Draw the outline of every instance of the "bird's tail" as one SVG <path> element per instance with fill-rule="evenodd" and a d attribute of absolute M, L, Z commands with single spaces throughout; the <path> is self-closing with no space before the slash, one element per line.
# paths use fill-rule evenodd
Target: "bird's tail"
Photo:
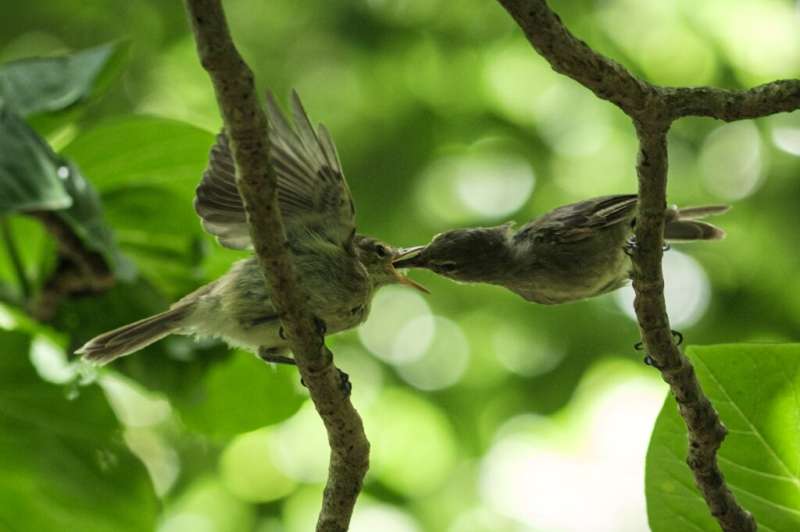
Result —
<path fill-rule="evenodd" d="M 707 222 L 698 220 L 708 217 L 721 214 L 729 210 L 730 206 L 726 205 L 709 205 L 704 206 L 684 208 L 670 207 L 667 212 L 664 235 L 665 239 L 671 241 L 714 240 L 719 240 L 725 237 L 725 231 Z"/>
<path fill-rule="evenodd" d="M 102 334 L 92 339 L 75 352 L 81 354 L 85 359 L 102 364 L 107 363 L 117 358 L 139 350 L 171 334 L 179 329 L 187 315 L 192 311 L 192 305 L 182 305 Z"/>

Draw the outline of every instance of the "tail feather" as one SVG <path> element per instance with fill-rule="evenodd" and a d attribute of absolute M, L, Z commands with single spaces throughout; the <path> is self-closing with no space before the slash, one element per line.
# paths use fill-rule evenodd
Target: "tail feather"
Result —
<path fill-rule="evenodd" d="M 725 232 L 721 229 L 711 224 L 704 222 L 692 220 L 679 220 L 668 223 L 665 228 L 664 235 L 665 239 L 671 241 L 713 240 L 719 240 L 725 237 Z"/>
<path fill-rule="evenodd" d="M 730 205 L 719 204 L 717 205 L 710 205 L 694 207 L 682 208 L 676 210 L 677 218 L 683 220 L 695 220 L 722 214 L 726 212 L 730 209 Z"/>
<path fill-rule="evenodd" d="M 117 358 L 139 350 L 175 332 L 181 325 L 184 319 L 191 311 L 192 306 L 180 306 L 102 334 L 92 339 L 75 352 L 82 355 L 85 359 L 102 364 L 107 363 Z"/>
<path fill-rule="evenodd" d="M 712 240 L 719 240 L 725 237 L 725 231 L 709 223 L 697 220 L 727 212 L 731 206 L 725 205 L 707 205 L 695 207 L 682 208 L 672 207 L 667 210 L 664 236 L 666 240 L 673 241 Z"/>

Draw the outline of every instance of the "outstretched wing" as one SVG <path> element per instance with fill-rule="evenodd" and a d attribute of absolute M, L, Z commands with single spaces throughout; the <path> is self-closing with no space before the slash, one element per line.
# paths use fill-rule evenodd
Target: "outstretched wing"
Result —
<path fill-rule="evenodd" d="M 632 194 L 622 195 L 604 196 L 560 207 L 546 214 L 521 228 L 513 238 L 518 239 L 533 239 L 545 242 L 576 242 L 592 236 L 598 231 L 632 220 L 637 204 L 637 196 Z"/>
<path fill-rule="evenodd" d="M 315 132 L 297 94 L 292 92 L 293 124 L 288 121 L 279 108 L 272 94 L 268 94 L 267 103 L 272 164 L 277 175 L 278 198 L 287 233 L 314 232 L 336 245 L 347 247 L 352 245 L 352 237 L 355 231 L 355 212 L 351 194 L 343 174 L 334 143 L 328 131 L 321 124 Z M 243 249 L 251 246 L 243 205 L 236 186 L 234 165 L 228 141 L 224 133 L 220 133 L 210 153 L 208 167 L 196 192 L 195 209 L 200 216 L 205 229 L 217 237 L 221 244 L 227 247 Z"/>

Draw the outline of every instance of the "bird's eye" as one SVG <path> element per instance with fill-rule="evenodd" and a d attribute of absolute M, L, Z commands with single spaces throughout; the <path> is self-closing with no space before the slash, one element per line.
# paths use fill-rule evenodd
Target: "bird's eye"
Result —
<path fill-rule="evenodd" d="M 388 253 L 387 252 L 386 248 L 382 245 L 380 245 L 380 244 L 376 246 L 375 251 L 378 256 L 382 258 L 386 257 Z"/>
<path fill-rule="evenodd" d="M 444 263 L 439 263 L 437 266 L 438 269 L 444 272 L 451 272 L 455 270 L 457 265 L 453 262 L 442 262 Z"/>

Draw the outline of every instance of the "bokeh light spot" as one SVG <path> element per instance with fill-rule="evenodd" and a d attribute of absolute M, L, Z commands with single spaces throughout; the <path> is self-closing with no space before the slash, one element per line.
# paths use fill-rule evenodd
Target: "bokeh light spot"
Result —
<path fill-rule="evenodd" d="M 296 414 L 281 424 L 271 433 L 269 443 L 269 454 L 278 469 L 288 477 L 298 481 L 311 483 L 324 482 L 327 477 L 329 452 L 329 448 L 325 431 L 320 422 L 319 416 L 310 402 L 306 402 Z M 297 444 L 302 441 L 302 445 Z"/>
<path fill-rule="evenodd" d="M 710 291 L 709 280 L 703 268 L 699 263 L 689 256 L 673 249 L 663 255 L 663 267 L 665 286 L 664 291 L 671 324 L 676 327 L 683 326 L 691 326 L 701 318 L 708 306 L 710 298 Z M 620 308 L 632 319 L 636 319 L 633 307 L 634 293 L 633 288 L 629 285 L 619 289 L 616 293 L 616 301 Z"/>
<path fill-rule="evenodd" d="M 371 471 L 386 485 L 404 495 L 418 497 L 428 493 L 443 483 L 454 468 L 457 448 L 451 426 L 444 414 L 435 406 L 420 396 L 398 388 L 387 389 L 365 414 L 365 428 L 371 442 Z"/>
<path fill-rule="evenodd" d="M 459 325 L 445 318 L 425 316 L 416 319 L 409 323 L 401 332 L 401 339 L 405 334 L 414 337 L 414 324 L 420 321 L 424 322 L 422 326 L 423 331 L 427 330 L 426 324 L 432 322 L 430 329 L 434 331 L 432 339 L 422 357 L 397 366 L 397 372 L 406 381 L 416 388 L 428 391 L 445 388 L 458 382 L 464 373 L 469 363 L 469 343 Z"/>
<path fill-rule="evenodd" d="M 354 513 L 350 527 L 350 532 L 420 532 L 421 530 L 415 520 L 407 513 L 395 507 L 384 504 L 369 504 L 357 508 Z"/>
<path fill-rule="evenodd" d="M 722 126 L 711 133 L 704 143 L 699 159 L 704 184 L 707 190 L 720 197 L 730 200 L 742 199 L 754 193 L 761 184 L 764 176 L 763 168 L 761 138 L 757 128 L 750 122 L 744 121 Z"/>
<path fill-rule="evenodd" d="M 533 192 L 535 181 L 533 169 L 525 159 L 513 154 L 483 150 L 471 150 L 458 155 L 450 155 L 434 162 L 425 172 L 417 195 L 428 213 L 439 221 L 458 223 L 476 218 L 495 219 L 508 216 L 523 206 Z"/>
<path fill-rule="evenodd" d="M 430 315 L 430 310 L 424 298 L 415 292 L 405 287 L 395 286 L 390 286 L 382 289 L 373 299 L 369 318 L 357 331 L 362 344 L 373 354 L 384 361 L 395 364 L 409 361 L 421 357 L 427 348 L 427 342 L 408 341 L 398 344 L 398 338 L 406 324 L 415 319 Z M 402 345 L 402 349 L 396 349 L 395 345 Z"/>
<path fill-rule="evenodd" d="M 222 482 L 228 490 L 242 500 L 250 502 L 265 502 L 283 498 L 294 490 L 295 482 L 283 474 L 269 458 L 270 441 L 273 436 L 272 427 L 238 435 L 224 450 L 220 459 L 220 474 Z"/>

